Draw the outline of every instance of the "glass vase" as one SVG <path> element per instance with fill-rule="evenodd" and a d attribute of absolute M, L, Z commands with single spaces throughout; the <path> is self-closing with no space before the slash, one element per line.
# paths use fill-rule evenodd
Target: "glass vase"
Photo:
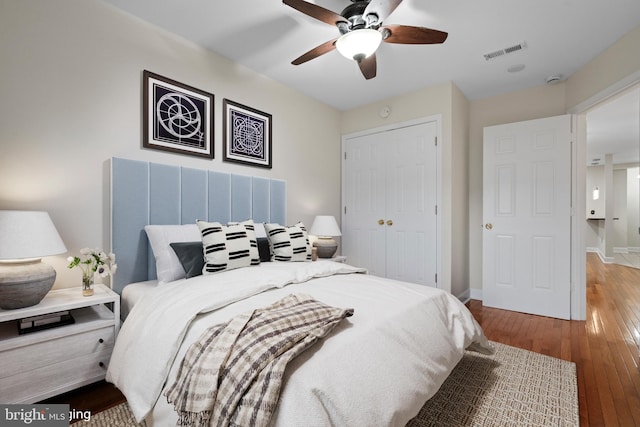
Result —
<path fill-rule="evenodd" d="M 94 294 L 94 275 L 92 271 L 90 274 L 83 274 L 82 279 L 82 292 L 83 296 L 90 296 Z"/>

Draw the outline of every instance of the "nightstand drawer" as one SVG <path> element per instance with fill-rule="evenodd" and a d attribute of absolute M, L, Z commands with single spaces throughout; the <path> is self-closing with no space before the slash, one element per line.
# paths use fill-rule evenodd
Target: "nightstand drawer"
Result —
<path fill-rule="evenodd" d="M 53 396 L 61 392 L 100 380 L 105 377 L 108 364 L 111 355 L 112 347 L 98 352 L 74 358 L 69 358 L 65 361 L 31 370 L 0 379 L 0 402 L 7 403 L 29 403 Z"/>
<path fill-rule="evenodd" d="M 5 378 L 29 372 L 83 356 L 104 351 L 111 351 L 115 342 L 114 329 L 112 326 L 65 336 L 59 338 L 23 346 L 0 352 L 0 360 L 2 364 L 2 369 L 0 373 L 0 378 Z"/>

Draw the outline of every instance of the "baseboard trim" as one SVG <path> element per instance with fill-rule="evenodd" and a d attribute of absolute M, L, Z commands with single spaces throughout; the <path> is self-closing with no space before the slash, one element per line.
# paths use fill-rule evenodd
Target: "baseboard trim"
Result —
<path fill-rule="evenodd" d="M 475 300 L 479 300 L 482 301 L 483 299 L 483 290 L 481 289 L 470 288 L 470 298 Z"/>
<path fill-rule="evenodd" d="M 457 295 L 457 298 L 464 304 L 465 304 L 471 299 L 470 296 L 470 290 L 468 289 L 461 294 Z"/>
<path fill-rule="evenodd" d="M 612 257 L 606 257 L 600 250 L 596 248 L 596 250 L 591 252 L 595 252 L 599 257 L 602 262 L 606 264 L 610 264 L 614 263 L 615 259 Z"/>

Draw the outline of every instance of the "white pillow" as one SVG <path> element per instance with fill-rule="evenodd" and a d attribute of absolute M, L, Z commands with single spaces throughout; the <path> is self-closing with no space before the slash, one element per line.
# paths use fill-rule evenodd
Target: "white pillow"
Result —
<path fill-rule="evenodd" d="M 185 242 L 202 241 L 200 230 L 196 224 L 186 224 L 184 225 L 149 225 L 145 226 L 145 230 L 152 248 L 156 263 L 157 278 L 159 283 L 166 283 L 186 277 L 186 273 L 175 252 L 170 246 L 170 243 L 179 242 Z"/>
<path fill-rule="evenodd" d="M 312 257 L 312 249 L 308 237 L 306 228 L 302 222 L 300 222 L 292 226 L 284 226 L 277 224 L 265 224 L 264 227 L 268 237 L 272 255 L 272 261 L 311 261 Z"/>
<path fill-rule="evenodd" d="M 203 274 L 211 274 L 223 271 L 260 264 L 260 260 L 257 241 L 252 220 L 239 223 L 230 223 L 226 225 L 216 222 L 196 221 L 202 236 L 205 263 L 203 269 Z"/>
<path fill-rule="evenodd" d="M 254 223 L 254 230 L 257 238 L 265 238 L 267 237 L 264 225 L 264 223 Z"/>

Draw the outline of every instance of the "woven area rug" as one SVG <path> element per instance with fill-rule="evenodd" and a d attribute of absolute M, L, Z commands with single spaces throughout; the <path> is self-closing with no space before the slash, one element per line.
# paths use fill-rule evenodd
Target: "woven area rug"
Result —
<path fill-rule="evenodd" d="M 576 373 L 576 368 L 574 363 L 493 342 L 497 352 L 491 357 L 468 351 L 435 396 L 425 404 L 418 415 L 406 427 L 449 426 L 489 426 L 570 427 L 579 426 L 579 418 Z"/>
<path fill-rule="evenodd" d="M 555 358 L 493 342 L 497 352 L 491 357 L 468 351 L 435 396 L 425 404 L 418 415 L 408 423 L 407 427 L 439 426 L 443 427 L 484 426 L 572 427 L 579 426 L 579 418 L 575 364 Z M 104 427 L 132 427 L 136 425 L 127 405 L 123 404 L 94 415 L 89 422 L 82 422 L 81 426 Z"/>

